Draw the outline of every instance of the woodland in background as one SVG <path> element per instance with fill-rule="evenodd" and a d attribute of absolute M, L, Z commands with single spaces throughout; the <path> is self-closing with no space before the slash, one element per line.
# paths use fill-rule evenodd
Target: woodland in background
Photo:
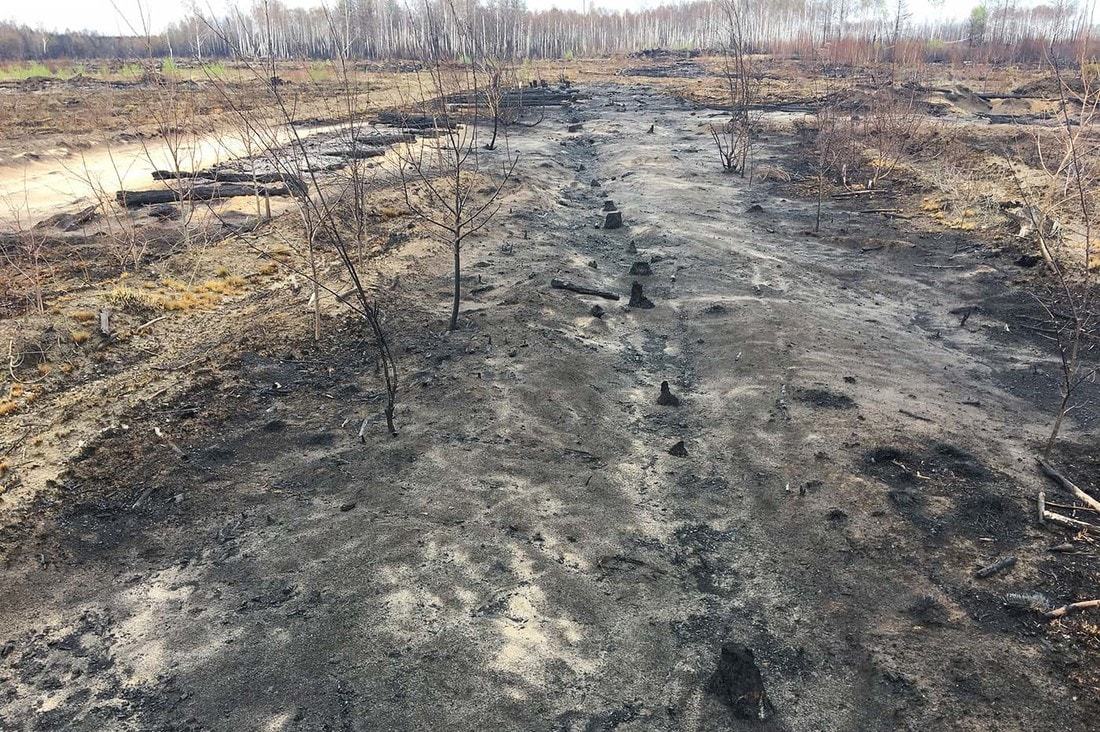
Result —
<path fill-rule="evenodd" d="M 133 36 L 106 36 L 84 32 L 48 33 L 9 23 L 0 23 L 0 60 L 21 60 L 160 57 L 224 58 L 241 49 L 254 56 L 330 59 L 341 53 L 359 59 L 419 59 L 430 53 L 461 59 L 486 53 L 507 58 L 570 58 L 637 52 L 645 49 L 706 50 L 722 47 L 726 25 L 721 2 L 709 0 L 619 14 L 595 8 L 584 13 L 560 10 L 530 11 L 518 0 L 464 3 L 452 14 L 441 0 L 410 4 L 389 0 L 341 0 L 327 8 L 288 8 L 276 1 L 234 10 L 219 18 L 194 17 L 157 34 L 147 34 L 140 21 L 126 19 L 133 25 Z M 904 0 L 764 0 L 745 4 L 743 33 L 750 50 L 839 63 L 879 61 L 927 61 L 1040 62 L 1052 38 L 1058 54 L 1068 58 L 1091 58 L 1098 50 L 1094 0 L 1062 1 L 1022 8 L 1019 0 L 1003 0 L 975 6 L 966 20 L 913 21 Z"/>

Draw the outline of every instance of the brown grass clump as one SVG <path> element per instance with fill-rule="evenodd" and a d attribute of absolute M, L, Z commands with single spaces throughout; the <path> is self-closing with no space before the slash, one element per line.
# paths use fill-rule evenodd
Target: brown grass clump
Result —
<path fill-rule="evenodd" d="M 90 332 L 83 330 L 75 330 L 70 332 L 70 337 L 73 343 L 80 345 L 88 341 L 91 336 Z"/>
<path fill-rule="evenodd" d="M 161 298 L 154 294 L 119 285 L 107 293 L 106 300 L 120 310 L 136 313 L 148 313 L 161 309 L 163 305 Z"/>
<path fill-rule="evenodd" d="M 10 400 L 0 401 L 0 417 L 3 417 L 13 413 L 19 409 L 19 405 L 17 402 Z"/>
<path fill-rule="evenodd" d="M 163 306 L 165 310 L 177 312 L 214 307 L 218 302 L 218 298 L 215 293 L 205 292 L 197 292 L 185 291 L 163 301 Z"/>
<path fill-rule="evenodd" d="M 243 277 L 227 275 L 223 278 L 207 280 L 193 289 L 197 292 L 203 291 L 227 295 L 236 293 L 245 286 L 246 282 Z"/>
<path fill-rule="evenodd" d="M 79 310 L 70 313 L 70 317 L 71 317 L 78 322 L 83 323 L 89 323 L 95 321 L 97 317 L 97 313 L 95 311 L 87 310 Z"/>

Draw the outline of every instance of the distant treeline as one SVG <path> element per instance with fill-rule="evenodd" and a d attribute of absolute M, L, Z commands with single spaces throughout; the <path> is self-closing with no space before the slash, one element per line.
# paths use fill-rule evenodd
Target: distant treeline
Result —
<path fill-rule="evenodd" d="M 1051 5 L 1020 7 L 1020 0 L 1004 0 L 975 6 L 967 19 L 911 22 L 904 0 L 703 0 L 633 12 L 528 11 L 518 0 L 453 3 L 447 1 L 341 0 L 324 8 L 288 8 L 275 0 L 214 18 L 193 17 L 153 36 L 107 36 L 78 32 L 49 33 L 11 24 L 0 24 L 0 59 L 13 60 L 167 57 L 219 58 L 237 55 L 325 59 L 345 48 L 355 57 L 365 59 L 417 59 L 431 51 L 454 59 L 487 54 L 512 58 L 596 57 L 654 49 L 720 49 L 727 35 L 726 3 L 738 3 L 753 50 L 844 63 L 897 59 L 922 60 L 1038 61 L 1053 38 L 1064 56 L 1087 57 L 1095 53 L 1098 33 L 1092 19 L 1094 0 L 1057 0 Z"/>

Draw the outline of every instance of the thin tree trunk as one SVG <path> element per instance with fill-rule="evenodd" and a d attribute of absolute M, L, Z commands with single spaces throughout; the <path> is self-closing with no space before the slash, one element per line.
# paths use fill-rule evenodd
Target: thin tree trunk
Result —
<path fill-rule="evenodd" d="M 493 122 L 492 136 L 490 142 L 486 146 L 487 151 L 495 149 L 496 140 L 497 140 L 499 120 L 499 111 L 494 115 Z"/>
<path fill-rule="evenodd" d="M 449 327 L 449 331 L 456 331 L 460 305 L 461 270 L 460 243 L 457 239 L 453 245 L 454 257 L 454 286 L 452 308 Z"/>
<path fill-rule="evenodd" d="M 1067 411 L 1068 402 L 1071 394 L 1067 392 L 1063 395 L 1051 433 L 1045 445 L 1042 453 L 1044 458 L 1049 458 L 1051 451 L 1060 432 L 1061 426 Z"/>
<path fill-rule="evenodd" d="M 824 181 L 823 176 L 819 176 L 818 183 L 816 214 L 814 231 L 818 233 L 820 226 L 822 205 Z"/>
<path fill-rule="evenodd" d="M 316 261 L 316 253 L 314 245 L 315 232 L 309 234 L 309 254 L 311 273 L 311 277 L 313 285 L 313 301 L 314 311 L 313 315 L 314 325 L 314 337 L 315 341 L 320 341 L 321 337 L 321 316 L 320 291 Z"/>

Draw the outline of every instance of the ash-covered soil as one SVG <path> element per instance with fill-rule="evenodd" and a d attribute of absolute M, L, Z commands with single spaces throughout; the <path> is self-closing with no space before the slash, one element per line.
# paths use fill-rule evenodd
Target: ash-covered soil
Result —
<path fill-rule="evenodd" d="M 402 274 L 390 309 L 404 379 L 396 440 L 374 418 L 363 445 L 355 438 L 363 414 L 381 412 L 367 345 L 333 319 L 320 345 L 298 330 L 226 338 L 219 363 L 165 409 L 134 407 L 124 428 L 105 431 L 29 509 L 8 517 L 0 542 L 0 727 L 7 729 L 381 730 L 406 729 L 625 730 L 1087 730 L 1098 717 L 1095 644 L 1003 603 L 1006 592 L 1040 592 L 1059 604 L 1097 594 L 1096 551 L 1051 555 L 1066 534 L 1034 524 L 1034 494 L 1046 485 L 1031 460 L 1058 393 L 1050 346 L 1014 320 L 1026 298 L 1011 259 L 898 221 L 828 208 L 821 236 L 811 236 L 813 203 L 721 173 L 705 125 L 710 115 L 644 88 L 591 88 L 592 99 L 511 136 L 521 178 L 489 234 L 469 245 L 462 330 L 444 337 L 448 263 L 445 251 L 396 250 L 377 262 Z M 1082 409 L 1059 459 L 1086 488 L 1096 488 L 1096 412 Z M 761 143 L 760 164 L 799 156 L 797 141 L 777 136 Z M 551 277 L 623 295 L 615 302 L 549 287 Z M 977 580 L 974 569 L 1008 553 L 1020 558 L 1011 571 Z M 623 212 L 623 228 L 597 229 L 607 197 Z M 152 424 L 171 425 L 183 455 L 149 434 Z M 626 306 L 635 280 L 655 307 Z M 679 405 L 657 404 L 663 380 Z M 637 260 L 650 263 L 650 275 L 627 274 Z"/>

